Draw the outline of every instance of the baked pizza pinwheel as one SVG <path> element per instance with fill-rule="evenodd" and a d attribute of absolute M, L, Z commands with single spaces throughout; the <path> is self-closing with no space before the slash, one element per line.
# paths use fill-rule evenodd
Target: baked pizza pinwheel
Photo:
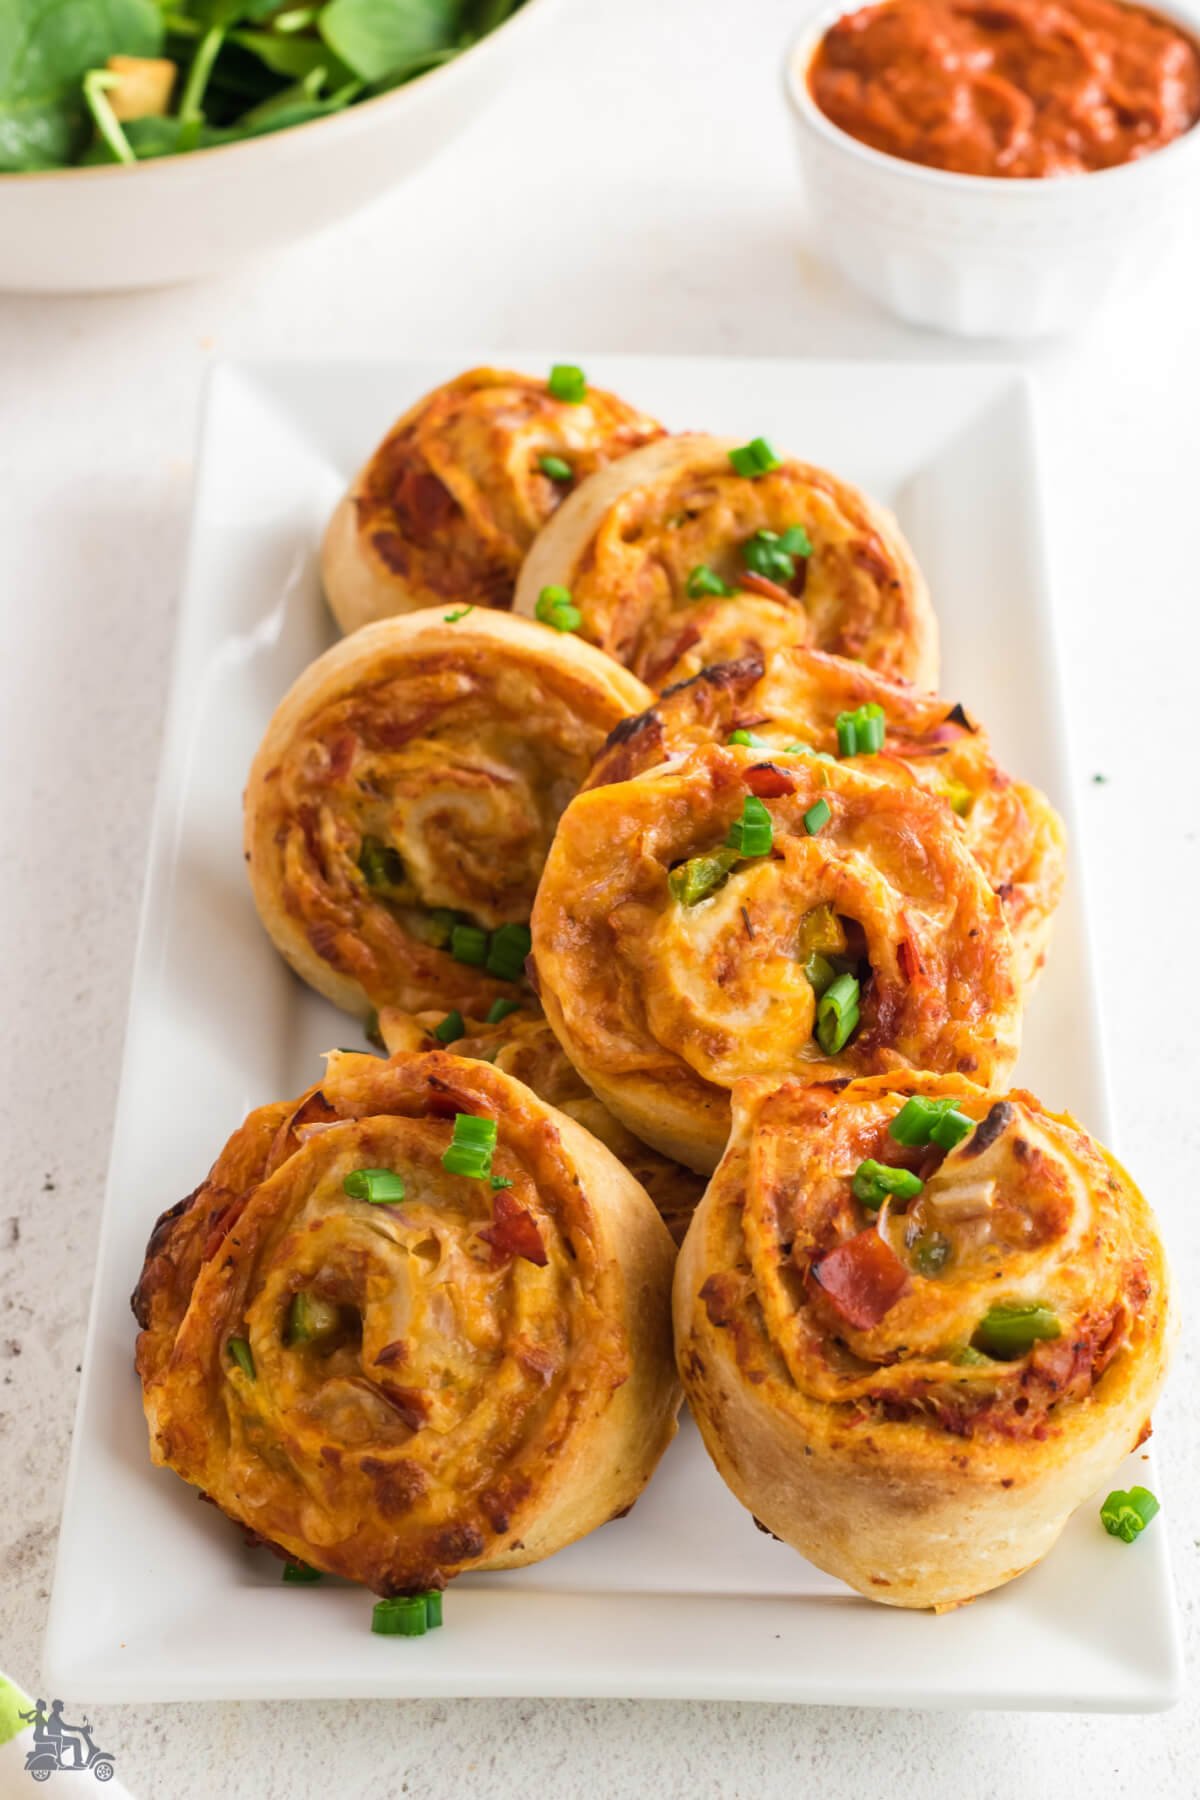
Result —
<path fill-rule="evenodd" d="M 1143 1438 L 1163 1380 L 1173 1327 L 1168 1272 L 1152 1213 L 1124 1169 L 1069 1116 L 1050 1114 L 1030 1093 L 988 1094 L 960 1077 L 916 1074 L 813 1085 L 755 1077 L 735 1090 L 733 1133 L 680 1253 L 674 1290 L 677 1356 L 688 1400 L 716 1465 L 733 1492 L 767 1529 L 868 1597 L 893 1606 L 949 1608 L 997 1586 L 1036 1563 L 1052 1546 L 1071 1513 Z"/>
<path fill-rule="evenodd" d="M 694 670 L 684 658 L 713 660 L 765 648 L 766 642 L 803 641 L 926 687 L 937 685 L 937 627 L 923 578 L 894 518 L 852 486 L 821 469 L 776 455 L 762 438 L 743 446 L 733 440 L 690 434 L 660 439 L 594 475 L 569 497 L 537 538 L 521 571 L 514 606 L 533 617 L 564 593 L 580 616 L 580 632 L 657 688 Z"/>
<path fill-rule="evenodd" d="M 579 370 L 561 365 L 545 380 L 494 368 L 474 368 L 434 390 L 401 417 L 354 480 L 330 520 L 322 549 L 322 576 L 329 605 L 344 632 L 393 614 L 451 602 L 508 608 L 521 562 L 538 530 L 571 491 L 597 469 L 661 434 L 662 426 L 611 394 L 589 386 Z"/>
<path fill-rule="evenodd" d="M 805 750 L 768 755 L 754 747 L 710 745 L 626 781 L 582 792 L 566 810 L 547 861 L 531 920 L 535 978 L 550 1025 L 593 1092 L 634 1134 L 701 1173 L 715 1168 L 728 1134 L 730 1089 L 742 1076 L 780 1071 L 818 1082 L 911 1067 L 962 1073 L 990 1086 L 1008 1074 L 1019 1043 L 1019 1006 L 1013 946 L 1001 907 L 946 805 L 923 790 Z"/>
<path fill-rule="evenodd" d="M 768 755 L 799 740 L 819 752 L 847 758 L 880 777 L 916 784 L 942 799 L 960 820 L 967 843 L 1001 901 L 1014 939 L 1022 982 L 1027 988 L 1040 969 L 1065 878 L 1065 839 L 1060 818 L 1038 789 L 1012 779 L 994 763 L 986 732 L 959 706 L 887 679 L 841 658 L 795 646 L 712 666 L 660 698 L 649 712 L 620 724 L 593 769 L 587 786 L 627 779 L 703 743 L 727 743 L 734 735 Z"/>
<path fill-rule="evenodd" d="M 341 1008 L 363 1015 L 373 1008 L 465 1007 L 483 1015 L 497 999 L 516 996 L 523 980 L 531 904 L 557 820 L 614 724 L 652 699 L 641 683 L 591 646 L 538 624 L 478 608 L 404 615 L 363 629 L 326 652 L 296 682 L 273 716 L 251 769 L 245 799 L 245 852 L 256 906 L 277 947 L 302 977 Z"/>
<path fill-rule="evenodd" d="M 221 1510 L 291 1558 L 391 1595 L 437 1588 L 465 1569 L 502 1569 L 540 1560 L 627 1509 L 640 1493 L 674 1431 L 679 1392 L 671 1353 L 669 1287 L 675 1247 L 647 1195 L 613 1157 L 581 1127 L 487 1064 L 440 1052 L 389 1059 L 333 1052 L 322 1083 L 294 1102 L 258 1108 L 228 1142 L 201 1188 L 157 1222 L 133 1304 L 141 1329 L 136 1352 L 153 1457 L 202 1490 Z"/>
<path fill-rule="evenodd" d="M 535 1010 L 508 1010 L 510 1003 L 501 1002 L 492 1015 L 482 1021 L 434 1011 L 412 1014 L 385 1008 L 379 1015 L 379 1031 L 389 1053 L 423 1051 L 446 1045 L 457 1055 L 482 1059 L 526 1084 L 535 1094 L 576 1120 L 611 1150 L 650 1196 L 677 1244 L 681 1243 L 705 1186 L 704 1178 L 659 1153 L 628 1131 L 589 1090 L 566 1056 L 542 1014 Z"/>

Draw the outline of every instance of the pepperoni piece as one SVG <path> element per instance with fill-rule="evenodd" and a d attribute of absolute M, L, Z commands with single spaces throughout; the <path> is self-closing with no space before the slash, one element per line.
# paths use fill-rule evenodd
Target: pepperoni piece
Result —
<path fill-rule="evenodd" d="M 825 1298 L 836 1312 L 853 1328 L 869 1330 L 880 1322 L 909 1286 L 909 1277 L 901 1261 L 873 1228 L 868 1228 L 835 1248 L 812 1267 L 811 1275 Z"/>

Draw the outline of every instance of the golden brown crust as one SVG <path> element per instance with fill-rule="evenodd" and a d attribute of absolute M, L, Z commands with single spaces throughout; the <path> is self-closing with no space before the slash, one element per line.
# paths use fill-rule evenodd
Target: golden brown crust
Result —
<path fill-rule="evenodd" d="M 938 680 L 937 628 L 925 583 L 894 518 L 845 481 L 792 458 L 756 479 L 736 474 L 728 457 L 737 440 L 690 434 L 658 440 L 592 477 L 567 500 L 536 540 L 521 571 L 513 608 L 532 616 L 543 586 L 566 586 L 583 615 L 582 633 L 656 687 L 694 672 L 696 657 L 726 657 L 796 638 L 930 688 Z M 744 568 L 743 547 L 759 529 L 782 534 L 796 525 L 806 528 L 813 554 L 797 558 L 793 577 L 784 587 Z M 700 606 L 687 592 L 689 575 L 700 565 L 713 570 L 734 597 Z"/>
<path fill-rule="evenodd" d="M 354 480 L 331 519 L 322 549 L 322 576 L 331 609 L 345 632 L 400 612 L 452 602 L 508 608 L 520 564 L 535 535 L 569 492 L 598 468 L 661 434 L 662 427 L 613 395 L 590 386 L 582 404 L 563 403 L 549 393 L 546 381 L 503 370 L 478 367 L 435 389 L 402 416 Z M 538 464 L 547 453 L 571 464 L 571 481 L 554 481 Z"/>
<path fill-rule="evenodd" d="M 526 620 L 476 609 L 454 618 L 438 610 L 382 621 L 337 644 L 305 671 L 276 710 L 251 769 L 245 797 L 245 852 L 255 903 L 272 940 L 300 975 L 337 1005 L 359 1015 L 381 1006 L 487 1008 L 499 997 L 518 995 L 521 984 L 455 958 L 447 944 L 450 915 L 485 932 L 526 921 L 557 820 L 613 725 L 651 699 L 647 689 L 590 645 Z"/>
<path fill-rule="evenodd" d="M 672 1434 L 678 1399 L 668 1328 L 671 1240 L 644 1192 L 603 1146 L 516 1081 L 480 1062 L 441 1052 L 390 1059 L 333 1053 L 321 1085 L 289 1105 L 260 1108 L 234 1136 L 199 1191 L 156 1226 L 134 1302 L 141 1329 L 136 1353 L 155 1462 L 170 1465 L 229 1515 L 290 1556 L 389 1594 L 438 1586 L 466 1568 L 495 1569 L 536 1561 L 591 1530 L 635 1501 Z M 457 1112 L 496 1120 L 499 1137 L 491 1168 L 508 1186 L 445 1171 L 442 1164 Z M 407 1192 L 397 1205 L 375 1205 L 345 1195 L 344 1178 L 363 1166 L 401 1173 Z M 320 1312 L 316 1336 L 298 1333 L 296 1296 Z M 229 1354 L 232 1338 L 248 1345 L 252 1374 Z"/>
<path fill-rule="evenodd" d="M 962 1072 L 988 1084 L 1005 1078 L 1019 1041 L 1019 1006 L 1011 938 L 998 902 L 944 805 L 921 790 L 806 753 L 766 759 L 760 750 L 709 745 L 629 780 L 580 794 L 562 817 L 531 918 L 539 992 L 550 1024 L 591 1089 L 628 1128 L 668 1155 L 704 1173 L 716 1165 L 728 1134 L 730 1089 L 743 1076 L 780 1070 L 816 1082 L 914 1066 Z M 811 927 L 825 919 L 861 989 L 860 1022 L 844 1048 L 827 1055 L 814 1038 L 817 997 L 808 975 Z M 691 905 L 671 891 L 671 872 L 720 848 L 751 795 L 772 815 L 771 854 L 738 861 L 711 894 Z M 824 805 L 830 817 L 811 834 L 805 816 Z"/>
<path fill-rule="evenodd" d="M 1028 989 L 1043 964 L 1052 921 L 1065 882 L 1066 850 L 1062 821 L 1036 788 L 1013 781 L 994 761 L 986 732 L 963 708 L 834 656 L 793 645 L 710 666 L 660 697 L 647 714 L 620 723 L 584 785 L 589 788 L 632 777 L 705 743 L 725 743 L 734 730 L 749 730 L 780 750 L 798 741 L 826 754 L 839 754 L 837 717 L 869 704 L 881 707 L 887 734 L 880 754 L 853 759 L 855 765 L 886 779 L 917 784 L 949 806 L 960 819 L 966 841 L 1002 903 L 1014 938 L 1023 986 Z"/>
<path fill-rule="evenodd" d="M 450 1045 L 455 1055 L 480 1058 L 530 1087 L 533 1092 L 577 1121 L 612 1151 L 650 1196 L 676 1242 L 681 1243 L 705 1186 L 705 1179 L 648 1146 L 627 1130 L 591 1092 L 570 1062 L 540 1010 L 532 1007 L 509 1014 L 500 1022 L 464 1018 L 464 1034 Z M 439 1041 L 433 1034 L 446 1015 L 431 1010 L 417 1015 L 385 1008 L 379 1016 L 379 1028 L 389 1053 L 436 1049 Z"/>
<path fill-rule="evenodd" d="M 1163 1380 L 1173 1329 L 1168 1272 L 1152 1214 L 1128 1174 L 1069 1117 L 1049 1114 L 1030 1093 L 990 1094 L 957 1077 L 914 1074 L 816 1088 L 788 1080 L 750 1080 L 736 1089 L 732 1137 L 682 1249 L 673 1290 L 677 1354 L 687 1397 L 718 1468 L 739 1499 L 775 1534 L 870 1598 L 899 1606 L 947 1608 L 998 1585 L 1041 1559 L 1077 1506 L 1141 1438 Z M 1045 1305 L 1061 1329 L 1012 1360 L 964 1360 L 989 1307 L 1003 1302 Z M 887 1126 L 911 1095 L 951 1099 L 976 1127 L 951 1153 L 903 1151 Z M 854 1197 L 851 1180 L 860 1160 L 871 1159 L 925 1171 L 922 1194 L 872 1213 Z"/>

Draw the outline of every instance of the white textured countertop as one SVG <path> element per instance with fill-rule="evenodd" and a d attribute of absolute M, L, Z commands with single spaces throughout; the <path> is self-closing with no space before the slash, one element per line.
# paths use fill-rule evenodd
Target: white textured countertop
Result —
<path fill-rule="evenodd" d="M 421 177 L 370 212 L 275 264 L 194 289 L 100 300 L 0 300 L 0 781 L 6 878 L 0 888 L 6 1148 L 0 1210 L 0 1665 L 28 1685 L 36 1679 L 109 1138 L 187 512 L 197 404 L 205 368 L 220 354 L 320 356 L 551 344 L 573 359 L 590 349 L 954 359 L 965 348 L 892 325 L 806 255 L 777 72 L 782 44 L 802 9 L 780 0 L 610 0 L 588 7 L 574 0 L 528 75 Z M 1056 594 L 1068 658 L 1069 700 L 1120 1151 L 1164 1213 L 1186 1304 L 1199 1261 L 1200 983 L 1192 949 L 1200 884 L 1199 680 L 1200 338 L 1196 326 L 1200 248 L 1182 237 L 1157 286 L 1073 342 L 1029 355 L 1040 388 Z M 496 1796 L 875 1796 L 1191 1796 L 1200 1755 L 1200 1715 L 1193 1701 L 1152 1719 L 877 1713 L 715 1705 L 511 1701 L 103 1707 L 95 1724 L 137 1797 Z M 1200 1463 L 1190 1333 L 1159 1419 L 1164 1513 L 1193 1660 L 1200 1592 Z"/>

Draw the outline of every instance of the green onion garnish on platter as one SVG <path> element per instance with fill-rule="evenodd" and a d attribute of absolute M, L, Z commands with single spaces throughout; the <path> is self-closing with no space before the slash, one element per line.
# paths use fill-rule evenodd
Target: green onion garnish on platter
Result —
<path fill-rule="evenodd" d="M 571 465 L 560 457 L 554 455 L 546 454 L 539 457 L 538 462 L 538 467 L 548 478 L 557 483 L 563 483 L 573 480 L 573 471 Z"/>
<path fill-rule="evenodd" d="M 381 1635 L 419 1636 L 443 1624 L 442 1593 L 436 1589 L 428 1592 L 382 1600 L 376 1603 L 373 1610 L 372 1632 Z"/>
<path fill-rule="evenodd" d="M 1114 1490 L 1107 1497 L 1100 1508 L 1100 1517 L 1105 1529 L 1110 1535 L 1131 1544 L 1150 1523 L 1160 1510 L 1160 1502 L 1147 1488 L 1136 1486 L 1129 1490 Z"/>
<path fill-rule="evenodd" d="M 463 1037 L 465 1032 L 465 1024 L 462 1013 L 455 1009 L 447 1013 L 433 1030 L 432 1036 L 443 1044 L 449 1044 Z"/>
<path fill-rule="evenodd" d="M 239 1336 L 229 1337 L 227 1344 L 227 1353 L 232 1362 L 251 1380 L 256 1380 L 256 1369 L 250 1345 L 245 1338 Z"/>
<path fill-rule="evenodd" d="M 513 1012 L 520 1010 L 519 1002 L 508 999 L 497 999 L 493 1003 L 486 1016 L 486 1023 L 491 1024 L 498 1024 Z"/>

